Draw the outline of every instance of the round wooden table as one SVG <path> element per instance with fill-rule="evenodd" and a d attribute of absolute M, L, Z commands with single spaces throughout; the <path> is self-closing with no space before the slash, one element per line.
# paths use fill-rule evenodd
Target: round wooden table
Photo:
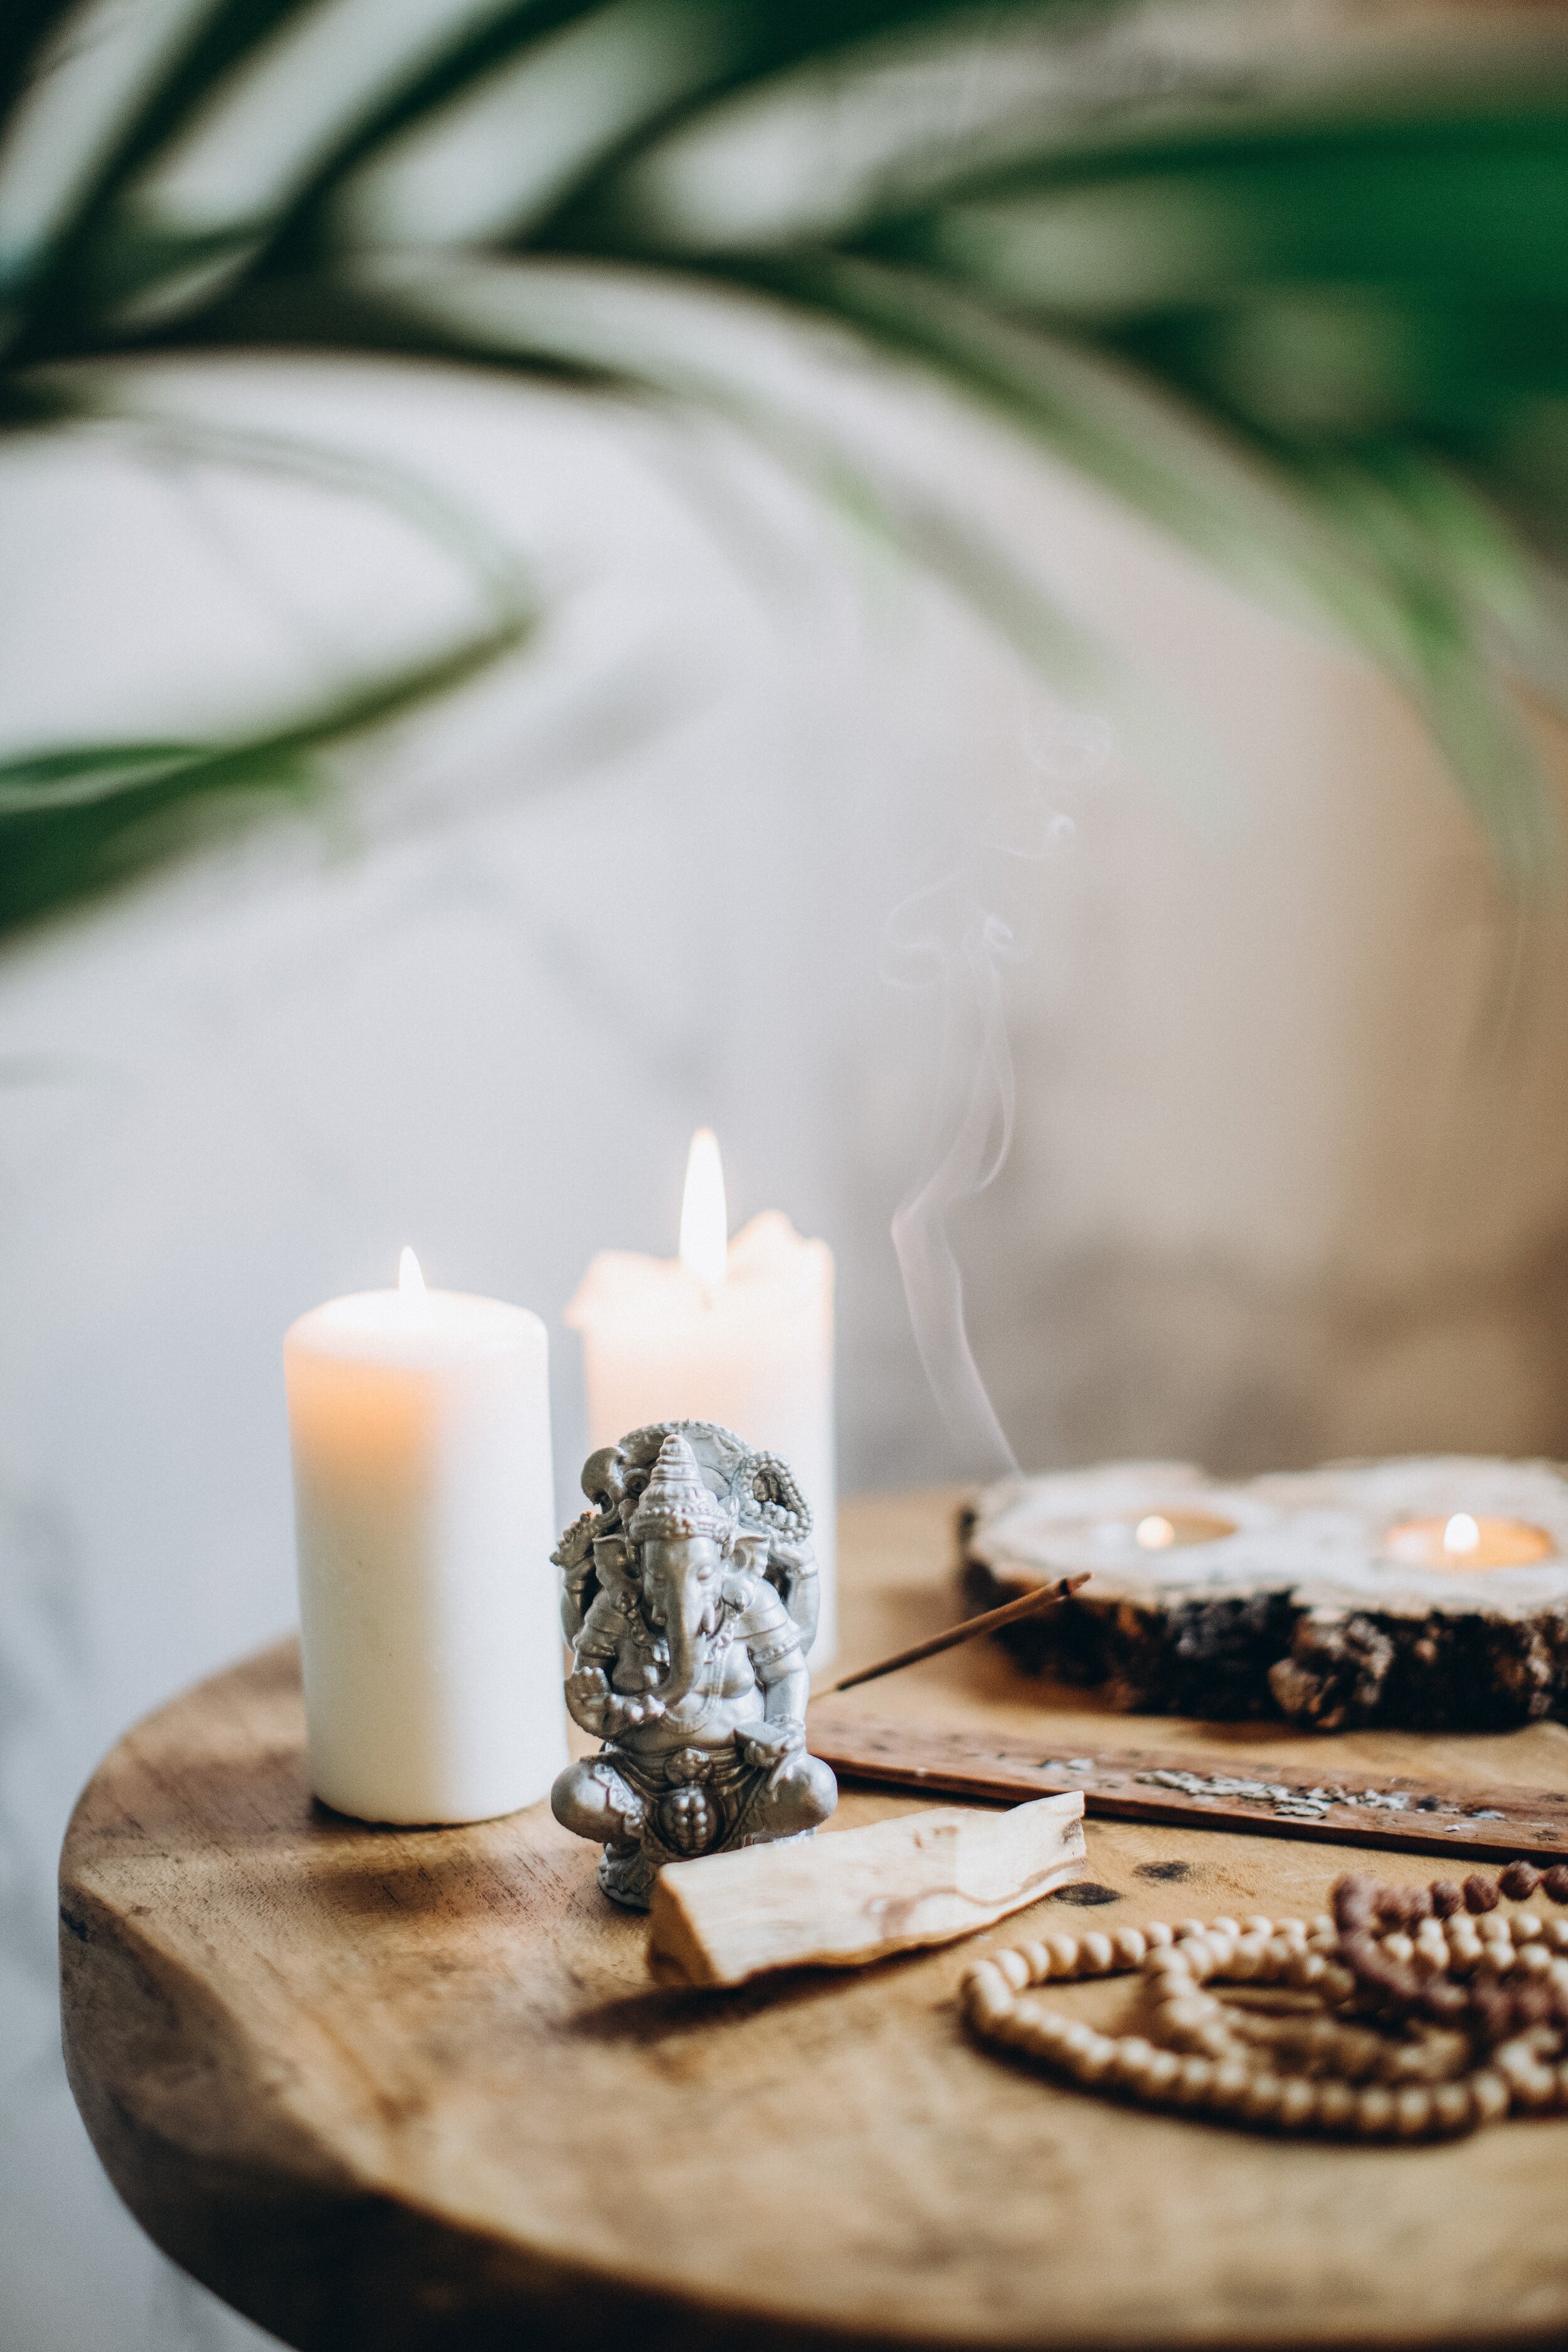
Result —
<path fill-rule="evenodd" d="M 333 2352 L 626 2346 L 637 2352 L 859 2347 L 1488 2346 L 1568 2342 L 1568 2120 L 1508 2123 L 1459 2143 L 1402 2149 L 1278 2140 L 1136 2111 L 1063 2088 L 976 2045 L 957 2016 L 954 1988 L 973 1952 L 1083 1915 L 1051 1902 L 971 1943 L 847 1975 L 795 1975 L 723 1995 L 655 1990 L 645 1973 L 646 1926 L 599 1897 L 591 1850 L 559 1831 L 544 1807 L 470 1829 L 372 1831 L 313 1808 L 306 1788 L 296 1652 L 281 1645 L 165 1706 L 115 1748 L 80 1801 L 61 1863 L 65 2049 L 74 2091 L 102 2160 L 132 2212 L 177 2262 L 290 2345 Z M 1552 1725 L 1500 1738 L 1299 1740 L 1268 1727 L 1208 1727 L 1054 1710 L 987 1644 L 919 1667 L 866 1694 L 868 1711 L 1025 1732 L 1057 1756 L 1093 1744 L 1231 1745 L 1248 1769 L 1267 1757 L 1568 1788 L 1568 1731 Z M 1190 1914 L 1318 1911 L 1332 1876 L 1366 1855 L 1242 1834 L 1090 1821 L 1095 1925 Z M 952 1617 L 951 1498 L 927 1496 L 849 1506 L 843 1522 L 847 1663 L 918 1638 Z M 915 1801 L 847 1790 L 838 1822 L 874 1820 Z M 1097 2019 L 1126 2005 L 1128 1986 L 1110 1981 L 1065 1994 Z M 1388 1855 L 1382 1874 L 1419 1880 L 1433 1864 Z"/>

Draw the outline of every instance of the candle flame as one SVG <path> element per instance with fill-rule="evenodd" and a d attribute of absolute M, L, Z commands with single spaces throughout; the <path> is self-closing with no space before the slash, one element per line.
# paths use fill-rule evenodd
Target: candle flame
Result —
<path fill-rule="evenodd" d="M 1442 1547 L 1445 1553 L 1451 1555 L 1465 1555 L 1474 1552 L 1479 1545 L 1480 1533 L 1477 1520 L 1470 1514 L 1459 1513 L 1449 1517 L 1444 1529 Z"/>
<path fill-rule="evenodd" d="M 728 1245 L 728 1216 L 721 1160 L 715 1133 L 704 1127 L 694 1133 L 689 1154 L 679 1228 L 679 1257 L 682 1266 L 708 1289 L 715 1289 L 725 1280 Z"/>
<path fill-rule="evenodd" d="M 400 1254 L 398 1275 L 398 1290 L 405 1298 L 423 1298 L 426 1294 L 426 1286 L 417 1256 L 412 1247 L 405 1245 Z"/>
<path fill-rule="evenodd" d="M 1150 1550 L 1157 1550 L 1168 1548 L 1174 1542 L 1175 1530 L 1170 1519 L 1163 1515 L 1156 1514 L 1145 1517 L 1138 1522 L 1134 1531 L 1135 1540 L 1141 1548 Z"/>

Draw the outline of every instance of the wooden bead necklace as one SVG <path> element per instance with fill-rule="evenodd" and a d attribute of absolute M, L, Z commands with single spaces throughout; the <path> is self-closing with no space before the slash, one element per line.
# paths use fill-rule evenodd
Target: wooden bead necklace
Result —
<path fill-rule="evenodd" d="M 1358 1873 L 1335 1883 L 1331 1912 L 1309 1920 L 1219 1917 L 1071 1936 L 1058 1933 L 984 1957 L 966 1970 L 962 1990 L 965 2015 L 980 2037 L 1047 2063 L 1084 2087 L 1260 2128 L 1407 2141 L 1458 2135 L 1513 2113 L 1568 2110 L 1568 1919 L 1499 1916 L 1500 1893 L 1526 1901 L 1540 1888 L 1568 1904 L 1568 1867 L 1514 1863 L 1500 1877 L 1391 1888 Z M 1032 1986 L 1137 1971 L 1142 1975 L 1142 2032 L 1108 2036 L 1028 1997 Z M 1239 1998 L 1226 2001 L 1206 1987 L 1237 1987 Z"/>

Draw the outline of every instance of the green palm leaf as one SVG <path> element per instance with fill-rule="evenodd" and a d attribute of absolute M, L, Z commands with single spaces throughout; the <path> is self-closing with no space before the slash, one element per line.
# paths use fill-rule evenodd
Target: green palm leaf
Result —
<path fill-rule="evenodd" d="M 0 86 L 12 122 L 0 187 L 6 331 L 3 412 L 39 430 L 59 395 L 125 353 L 300 346 L 345 352 L 415 352 L 715 410 L 754 435 L 784 464 L 946 580 L 1048 671 L 1115 700 L 1128 725 L 1158 730 L 1134 681 L 1119 680 L 1047 601 L 1016 553 L 989 541 L 935 483 L 897 465 L 788 355 L 823 341 L 939 379 L 1260 592 L 1360 646 L 1415 700 L 1515 881 L 1550 870 L 1556 832 L 1506 687 L 1510 672 L 1560 699 L 1568 694 L 1560 564 L 1568 539 L 1568 22 L 1557 6 L 1494 14 L 1458 34 L 1439 12 L 1400 20 L 1191 1 L 1163 11 L 1053 0 L 209 0 L 121 16 L 120 80 L 103 66 L 71 117 L 83 14 L 27 0 L 0 31 Z M 282 777 L 360 707 L 357 688 L 331 711 L 303 711 L 262 744 L 47 752 L 0 781 L 0 845 L 25 862 L 11 825 L 46 826 L 26 887 L 0 887 L 0 926 L 32 917 L 110 869 L 143 819 L 233 794 L 271 760 Z M 77 128 L 41 201 L 16 162 L 48 110 Z M 404 674 L 391 699 L 450 683 L 443 655 Z"/>

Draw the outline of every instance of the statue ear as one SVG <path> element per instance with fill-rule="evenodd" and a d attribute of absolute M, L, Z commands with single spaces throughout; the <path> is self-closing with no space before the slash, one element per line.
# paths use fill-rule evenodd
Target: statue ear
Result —
<path fill-rule="evenodd" d="M 746 1533 L 732 1537 L 730 1548 L 730 1556 L 737 1569 L 752 1575 L 761 1575 L 766 1569 L 770 1539 L 766 1534 Z"/>
<path fill-rule="evenodd" d="M 594 1541 L 593 1549 L 596 1567 L 612 1578 L 617 1575 L 625 1576 L 631 1571 L 635 1559 L 635 1549 L 624 1536 L 600 1537 Z"/>

